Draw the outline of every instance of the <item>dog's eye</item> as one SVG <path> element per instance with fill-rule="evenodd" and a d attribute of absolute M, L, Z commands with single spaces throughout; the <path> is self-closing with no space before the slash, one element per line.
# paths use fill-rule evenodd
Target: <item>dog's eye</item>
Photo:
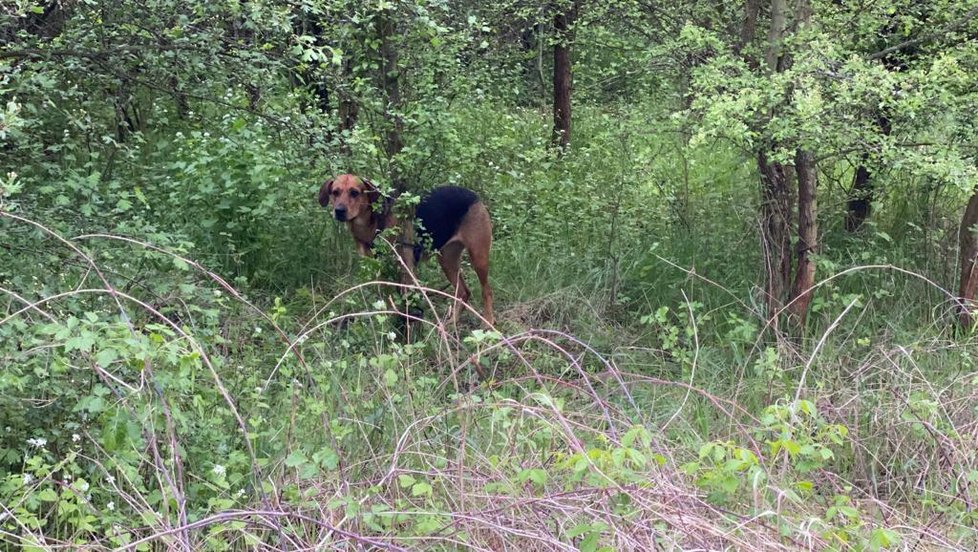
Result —
<path fill-rule="evenodd" d="M 352 190 L 349 195 L 353 198 L 355 198 L 359 196 L 360 194 L 360 192 L 356 190 Z"/>
<path fill-rule="evenodd" d="M 340 195 L 340 191 L 338 190 L 334 190 L 332 193 L 333 196 L 338 196 Z"/>

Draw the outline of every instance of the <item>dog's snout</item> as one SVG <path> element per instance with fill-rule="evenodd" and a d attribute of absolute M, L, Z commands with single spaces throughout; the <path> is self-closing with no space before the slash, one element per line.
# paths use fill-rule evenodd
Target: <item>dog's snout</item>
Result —
<path fill-rule="evenodd" d="M 346 207 L 338 206 L 334 208 L 334 215 L 337 220 L 342 221 L 346 221 L 348 212 Z"/>

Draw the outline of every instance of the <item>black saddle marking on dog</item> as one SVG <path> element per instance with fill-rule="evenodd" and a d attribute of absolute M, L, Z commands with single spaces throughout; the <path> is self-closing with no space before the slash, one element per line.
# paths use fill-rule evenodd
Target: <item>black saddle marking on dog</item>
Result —
<path fill-rule="evenodd" d="M 455 235 L 465 216 L 473 205 L 481 201 L 476 193 L 468 189 L 456 186 L 445 186 L 432 189 L 427 195 L 422 198 L 416 210 L 416 216 L 422 225 L 417 232 L 417 243 L 414 248 L 416 260 L 420 259 L 424 247 L 439 250 Z"/>

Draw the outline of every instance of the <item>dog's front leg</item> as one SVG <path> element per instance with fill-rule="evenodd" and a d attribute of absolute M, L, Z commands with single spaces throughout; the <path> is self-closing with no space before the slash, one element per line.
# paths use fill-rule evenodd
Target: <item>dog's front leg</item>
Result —
<path fill-rule="evenodd" d="M 363 242 L 356 239 L 356 244 L 358 252 L 360 256 L 368 257 L 372 257 L 373 255 L 372 249 L 369 244 Z"/>

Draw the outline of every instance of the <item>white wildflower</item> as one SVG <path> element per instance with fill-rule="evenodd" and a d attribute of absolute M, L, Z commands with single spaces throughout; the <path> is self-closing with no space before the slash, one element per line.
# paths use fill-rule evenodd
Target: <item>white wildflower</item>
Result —
<path fill-rule="evenodd" d="M 32 474 L 28 473 L 24 473 L 23 476 L 23 485 L 26 486 L 30 485 L 33 481 L 34 480 L 34 476 Z"/>
<path fill-rule="evenodd" d="M 113 511 L 115 510 L 115 506 L 114 501 L 109 501 L 106 506 L 109 511 Z"/>
<path fill-rule="evenodd" d="M 71 437 L 73 443 L 74 442 L 78 442 L 81 440 L 81 436 L 79 434 L 75 433 L 73 433 Z"/>
<path fill-rule="evenodd" d="M 106 481 L 110 484 L 114 484 L 115 480 L 114 476 L 110 474 L 108 476 L 107 474 Z"/>
<path fill-rule="evenodd" d="M 37 438 L 28 438 L 27 443 L 31 446 L 37 448 L 43 448 L 47 443 L 47 439 L 39 437 Z"/>
<path fill-rule="evenodd" d="M 395 341 L 397 336 L 396 335 L 394 332 L 389 332 L 388 331 L 387 336 L 390 341 Z"/>
<path fill-rule="evenodd" d="M 216 463 L 212 469 L 212 473 L 219 477 L 223 477 L 226 473 L 226 469 L 223 465 L 217 464 Z"/>

